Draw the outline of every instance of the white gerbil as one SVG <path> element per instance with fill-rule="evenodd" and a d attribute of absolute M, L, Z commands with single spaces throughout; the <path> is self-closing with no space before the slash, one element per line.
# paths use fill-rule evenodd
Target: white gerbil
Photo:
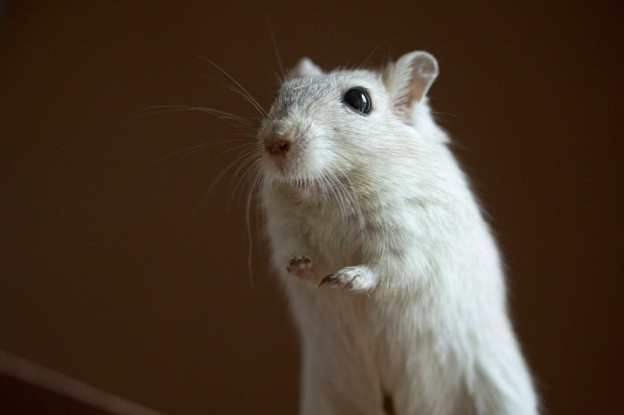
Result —
<path fill-rule="evenodd" d="M 508 318 L 504 280 L 497 248 L 466 181 L 447 146 L 447 135 L 434 123 L 425 96 L 438 73 L 437 61 L 429 53 L 417 51 L 405 55 L 381 70 L 337 70 L 326 73 L 304 57 L 288 75 L 258 133 L 262 180 L 261 195 L 274 266 L 282 279 L 301 337 L 302 353 L 301 415 L 359 414 L 536 414 L 538 405 L 534 388 Z"/>

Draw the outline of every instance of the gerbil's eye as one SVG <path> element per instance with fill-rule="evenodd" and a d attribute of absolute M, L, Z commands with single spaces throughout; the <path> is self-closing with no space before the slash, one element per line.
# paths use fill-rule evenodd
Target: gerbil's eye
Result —
<path fill-rule="evenodd" d="M 372 102 L 370 96 L 366 90 L 360 87 L 356 87 L 351 89 L 346 92 L 343 98 L 343 102 L 355 110 L 363 114 L 369 114 L 372 108 Z"/>

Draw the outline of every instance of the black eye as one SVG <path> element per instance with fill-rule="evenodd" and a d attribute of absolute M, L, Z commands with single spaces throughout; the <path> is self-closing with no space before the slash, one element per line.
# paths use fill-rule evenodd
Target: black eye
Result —
<path fill-rule="evenodd" d="M 360 87 L 356 87 L 351 89 L 346 92 L 343 98 L 343 102 L 355 110 L 363 114 L 367 114 L 371 112 L 372 106 L 372 102 L 370 96 L 366 90 Z"/>

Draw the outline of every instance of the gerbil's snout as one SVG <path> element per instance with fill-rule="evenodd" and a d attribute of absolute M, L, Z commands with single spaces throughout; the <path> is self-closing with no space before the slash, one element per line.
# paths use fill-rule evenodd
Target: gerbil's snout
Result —
<path fill-rule="evenodd" d="M 285 134 L 276 133 L 269 136 L 264 139 L 264 146 L 267 153 L 271 156 L 277 157 L 286 155 L 290 149 L 292 144 L 291 140 L 284 135 Z"/>

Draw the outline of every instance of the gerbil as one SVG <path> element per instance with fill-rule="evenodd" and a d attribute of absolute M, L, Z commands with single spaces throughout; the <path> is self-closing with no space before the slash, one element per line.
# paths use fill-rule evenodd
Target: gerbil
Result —
<path fill-rule="evenodd" d="M 272 254 L 272 263 L 283 282 L 300 333 L 302 348 L 301 415 L 359 414 L 536 414 L 539 408 L 532 382 L 518 345 L 506 309 L 506 291 L 498 250 L 465 178 L 447 146 L 447 136 L 433 121 L 425 95 L 438 74 L 437 60 L 426 52 L 411 52 L 378 71 L 361 69 L 324 72 L 305 57 L 287 76 L 257 134 L 261 158 L 261 197 Z"/>

